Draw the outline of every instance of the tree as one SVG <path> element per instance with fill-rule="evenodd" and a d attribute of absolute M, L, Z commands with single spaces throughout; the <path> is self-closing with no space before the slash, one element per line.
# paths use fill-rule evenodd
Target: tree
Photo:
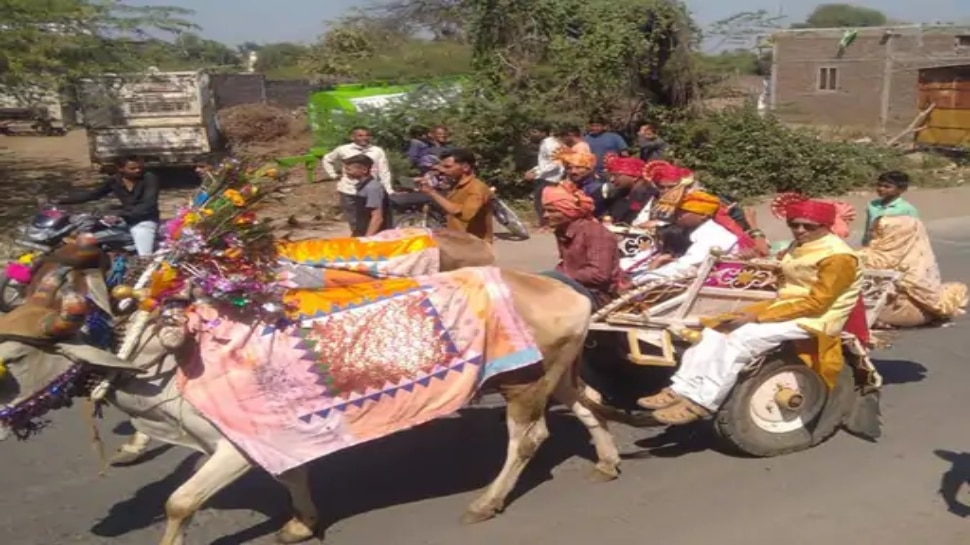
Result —
<path fill-rule="evenodd" d="M 848 4 L 836 4 L 821 4 L 808 16 L 805 22 L 794 24 L 792 28 L 853 28 L 886 26 L 889 21 L 885 14 L 877 10 Z"/>
<path fill-rule="evenodd" d="M 380 80 L 398 82 L 410 82 L 470 73 L 470 47 L 454 40 L 429 39 L 412 34 L 414 25 L 371 15 L 354 14 L 331 24 L 329 29 L 308 51 L 302 58 L 301 67 L 308 73 L 328 82 Z"/>
<path fill-rule="evenodd" d="M 8 92 L 16 94 L 29 93 L 35 89 L 56 89 L 78 78 L 106 72 L 125 72 L 145 68 L 144 46 L 159 36 L 176 36 L 195 27 L 183 18 L 192 13 L 188 10 L 168 7 L 133 7 L 114 0 L 0 0 L 0 12 L 3 16 L 0 38 L 0 85 Z"/>

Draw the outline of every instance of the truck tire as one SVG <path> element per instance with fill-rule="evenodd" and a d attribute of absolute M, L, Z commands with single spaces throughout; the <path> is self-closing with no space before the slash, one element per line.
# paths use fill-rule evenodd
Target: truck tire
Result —
<path fill-rule="evenodd" d="M 855 394 L 854 380 L 850 366 L 846 364 L 840 372 L 835 386 L 830 392 L 818 374 L 787 351 L 779 351 L 769 356 L 759 370 L 743 378 L 735 387 L 728 399 L 715 416 L 714 426 L 717 437 L 728 448 L 754 457 L 772 457 L 808 449 L 825 441 L 835 434 L 851 410 Z M 804 400 L 797 412 L 781 409 L 774 401 L 774 393 L 779 386 L 797 387 Z"/>

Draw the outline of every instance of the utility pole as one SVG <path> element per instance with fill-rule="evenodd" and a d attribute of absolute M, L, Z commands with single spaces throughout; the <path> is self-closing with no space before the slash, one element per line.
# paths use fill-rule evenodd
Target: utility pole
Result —
<path fill-rule="evenodd" d="M 884 45 L 884 58 L 883 77 L 881 99 L 880 122 L 881 129 L 884 140 L 887 136 L 887 131 L 891 106 L 892 84 L 894 69 L 894 39 L 895 33 L 891 30 L 887 28 L 886 33 L 883 37 Z"/>

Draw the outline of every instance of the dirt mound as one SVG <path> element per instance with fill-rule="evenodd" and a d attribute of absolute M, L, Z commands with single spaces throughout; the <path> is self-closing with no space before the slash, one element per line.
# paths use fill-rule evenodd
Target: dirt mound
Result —
<path fill-rule="evenodd" d="M 225 109 L 218 113 L 218 119 L 222 133 L 232 148 L 253 143 L 270 142 L 287 136 L 292 132 L 293 116 L 286 110 L 273 106 L 262 104 L 245 104 Z"/>

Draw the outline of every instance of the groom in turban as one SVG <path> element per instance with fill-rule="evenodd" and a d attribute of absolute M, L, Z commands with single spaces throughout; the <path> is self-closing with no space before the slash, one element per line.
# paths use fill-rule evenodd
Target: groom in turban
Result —
<path fill-rule="evenodd" d="M 560 258 L 555 270 L 542 273 L 566 283 L 591 299 L 594 308 L 598 308 L 615 297 L 622 277 L 619 268 L 619 252 L 614 235 L 602 224 L 593 217 L 593 201 L 571 182 L 565 181 L 559 184 L 545 188 L 542 195 L 543 215 L 556 235 Z"/>
<path fill-rule="evenodd" d="M 712 250 L 717 249 L 726 254 L 735 253 L 740 247 L 740 237 L 716 221 L 716 217 L 722 205 L 718 197 L 702 191 L 693 191 L 684 196 L 677 206 L 673 228 L 682 230 L 689 240 L 688 250 L 682 255 L 675 256 L 660 248 L 668 258 L 665 262 L 661 260 L 653 260 L 650 265 L 657 268 L 644 270 L 645 263 L 639 255 L 632 258 L 630 263 L 624 263 L 624 269 L 632 272 L 634 284 L 640 285 L 661 279 L 678 278 L 693 276 L 697 269 L 710 254 Z"/>
<path fill-rule="evenodd" d="M 659 393 L 639 400 L 639 406 L 652 410 L 657 421 L 672 425 L 684 424 L 712 415 L 724 403 L 745 366 L 785 342 L 794 342 L 795 350 L 805 362 L 816 370 L 829 388 L 833 387 L 844 363 L 840 338 L 843 330 L 852 333 L 865 342 L 868 338 L 860 296 L 861 272 L 857 256 L 845 242 L 830 231 L 837 218 L 834 205 L 818 201 L 806 201 L 793 204 L 786 211 L 787 222 L 796 240 L 782 257 L 778 298 L 752 305 L 736 313 L 703 320 L 705 327 L 698 343 L 687 350 L 670 386 Z"/>

